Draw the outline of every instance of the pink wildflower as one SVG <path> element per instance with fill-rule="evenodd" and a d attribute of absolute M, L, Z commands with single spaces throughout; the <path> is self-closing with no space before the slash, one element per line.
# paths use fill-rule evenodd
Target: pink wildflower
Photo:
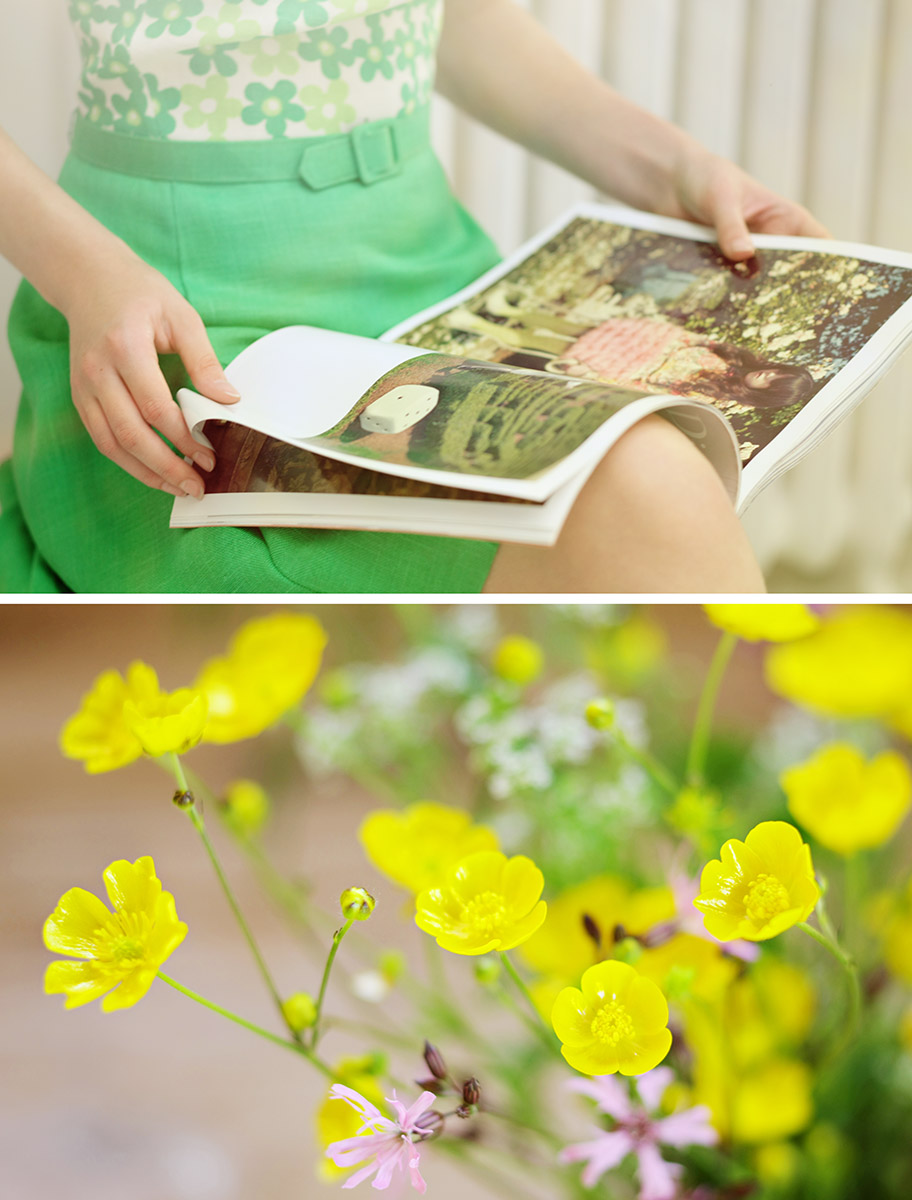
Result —
<path fill-rule="evenodd" d="M 422 1194 L 426 1191 L 426 1184 L 419 1171 L 419 1152 L 416 1142 L 429 1136 L 431 1129 L 421 1126 L 420 1119 L 435 1103 L 435 1094 L 425 1090 L 408 1110 L 395 1096 L 387 1100 L 397 1116 L 395 1120 L 385 1117 L 373 1104 L 351 1088 L 336 1083 L 330 1090 L 330 1096 L 344 1100 L 365 1119 L 359 1135 L 331 1143 L 324 1152 L 340 1169 L 363 1165 L 344 1181 L 342 1188 L 353 1188 L 376 1173 L 372 1187 L 382 1190 L 389 1186 L 396 1168 L 403 1172 L 409 1171 L 412 1186 Z M 369 1135 L 363 1132 L 368 1129 L 374 1130 Z"/>
<path fill-rule="evenodd" d="M 715 1145 L 719 1136 L 709 1123 L 709 1108 L 699 1106 L 657 1119 L 649 1115 L 658 1105 L 674 1074 L 668 1067 L 658 1067 L 637 1078 L 634 1083 L 643 1107 L 632 1104 L 625 1088 L 615 1076 L 601 1076 L 590 1079 L 575 1079 L 568 1083 L 567 1088 L 589 1096 L 597 1101 L 597 1110 L 613 1118 L 616 1126 L 609 1131 L 599 1131 L 598 1136 L 590 1141 L 567 1146 L 559 1154 L 560 1161 L 566 1163 L 587 1161 L 580 1179 L 585 1187 L 594 1187 L 604 1173 L 618 1165 L 630 1153 L 637 1155 L 640 1186 L 640 1200 L 673 1200 L 677 1191 L 677 1180 L 682 1171 L 681 1165 L 666 1163 L 659 1149 L 660 1142 L 677 1148 L 692 1145 Z"/>

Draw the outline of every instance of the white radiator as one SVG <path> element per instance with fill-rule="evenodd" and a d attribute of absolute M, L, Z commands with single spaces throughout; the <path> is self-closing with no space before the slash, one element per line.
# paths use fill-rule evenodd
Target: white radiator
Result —
<path fill-rule="evenodd" d="M 765 183 L 806 204 L 840 238 L 878 243 L 912 251 L 912 0 L 524 0 L 529 7 L 585 65 L 643 105 L 681 124 L 719 153 L 732 157 Z M 910 591 L 912 585 L 912 360 L 908 355 L 851 419 L 788 476 L 772 485 L 748 513 L 745 523 L 775 587 L 808 590 Z M 461 196 L 506 252 L 575 200 L 593 197 L 591 189 L 456 114 L 442 101 L 435 118 L 435 140 Z M 62 158 L 75 63 L 62 0 L 34 0 L 28 5 L 0 6 L 0 121 L 49 170 Z M 0 450 L 8 443 L 17 386 L 7 352 L 0 362 Z M 9 271 L 0 276 L 0 303 L 4 306 L 15 282 Z"/>

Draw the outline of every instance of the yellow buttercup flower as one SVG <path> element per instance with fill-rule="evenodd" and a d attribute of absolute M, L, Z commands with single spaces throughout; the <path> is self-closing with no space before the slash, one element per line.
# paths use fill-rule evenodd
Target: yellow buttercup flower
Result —
<path fill-rule="evenodd" d="M 540 646 L 529 638 L 513 634 L 502 639 L 495 649 L 492 664 L 495 673 L 507 681 L 524 686 L 534 681 L 541 673 L 544 662 L 543 654 Z"/>
<path fill-rule="evenodd" d="M 823 748 L 805 763 L 788 769 L 780 776 L 792 816 L 824 846 L 844 856 L 882 845 L 893 835 L 908 811 L 912 800 L 912 775 L 903 757 L 892 751 L 884 752 L 868 763 L 855 747 L 842 743 L 834 743 Z"/>
<path fill-rule="evenodd" d="M 141 857 L 133 863 L 119 859 L 104 871 L 104 882 L 113 913 L 93 893 L 74 887 L 64 894 L 44 926 L 44 942 L 48 949 L 87 961 L 57 960 L 47 967 L 44 984 L 46 994 L 66 994 L 66 1008 L 78 1007 L 104 995 L 102 1009 L 107 1012 L 132 1006 L 146 994 L 162 964 L 184 939 L 188 927 L 177 918 L 173 896 L 162 890 L 151 857 Z"/>
<path fill-rule="evenodd" d="M 125 703 L 142 704 L 160 694 L 156 672 L 145 663 L 137 661 L 130 665 L 124 679 L 117 670 L 106 671 L 95 680 L 91 690 L 83 697 L 79 711 L 68 720 L 61 733 L 60 746 L 65 756 L 83 761 L 86 771 L 90 773 L 106 772 L 129 764 L 142 756 L 144 747 L 124 716 Z"/>
<path fill-rule="evenodd" d="M 813 1078 L 810 1068 L 802 1062 L 784 1057 L 765 1062 L 755 1070 L 737 1075 L 733 1095 L 731 1133 L 735 1141 L 754 1144 L 779 1140 L 793 1135 L 806 1128 L 813 1116 L 812 1090 Z"/>
<path fill-rule="evenodd" d="M 704 1003 L 714 1003 L 720 1000 L 738 973 L 739 966 L 736 960 L 722 952 L 722 948 L 705 938 L 685 933 L 678 933 L 660 945 L 643 949 L 636 961 L 636 969 L 642 975 L 653 980 L 671 1003 L 683 1003 L 694 997 Z"/>
<path fill-rule="evenodd" d="M 668 1005 L 658 986 L 627 964 L 608 960 L 591 967 L 583 973 L 579 988 L 567 987 L 558 995 L 551 1013 L 551 1023 L 562 1044 L 562 1055 L 572 1067 L 588 1075 L 610 1074 L 639 1075 L 651 1070 L 663 1060 L 671 1047 L 672 1037 L 668 1027 Z"/>
<path fill-rule="evenodd" d="M 544 882 L 541 871 L 525 856 L 509 858 L 497 851 L 483 851 L 468 856 L 450 868 L 442 886 L 428 888 L 417 897 L 415 921 L 420 928 L 434 937 L 441 948 L 460 954 L 479 955 L 494 951 L 506 951 L 522 943 L 540 927 L 545 919 L 547 906 L 540 898 Z"/>
<path fill-rule="evenodd" d="M 712 623 L 724 631 L 732 633 L 747 641 L 788 642 L 803 638 L 818 629 L 821 623 L 819 618 L 806 604 L 711 604 L 703 605 L 704 610 Z"/>
<path fill-rule="evenodd" d="M 616 876 L 600 875 L 567 889 L 549 902 L 547 917 L 540 930 L 522 946 L 521 957 L 539 974 L 557 979 L 565 984 L 580 977 L 584 970 L 611 954 L 616 926 L 621 925 L 631 934 L 644 934 L 655 925 L 673 918 L 675 914 L 674 896 L 669 888 L 634 889 L 624 880 Z"/>
<path fill-rule="evenodd" d="M 765 671 L 768 685 L 780 696 L 824 714 L 847 717 L 877 717 L 886 719 L 901 712 L 909 703 L 912 674 L 912 617 L 898 610 L 881 606 L 861 605 L 839 611 L 826 619 L 815 633 L 797 642 L 771 648 L 765 659 Z"/>
<path fill-rule="evenodd" d="M 704 925 L 709 933 L 721 941 L 738 939 L 765 940 L 806 919 L 814 909 L 819 898 L 809 849 L 794 826 L 782 821 L 768 821 L 756 826 L 743 842 L 733 839 L 722 845 L 721 860 L 713 860 L 704 867 L 701 878 L 701 890 L 693 905 L 704 914 Z"/>
<path fill-rule="evenodd" d="M 359 837 L 369 859 L 378 870 L 394 882 L 416 894 L 436 884 L 447 869 L 466 856 L 484 850 L 498 850 L 496 833 L 486 827 L 473 825 L 470 816 L 464 810 L 430 802 L 421 802 L 400 810 L 376 810 L 366 817 L 359 830 Z"/>
<path fill-rule="evenodd" d="M 344 1100 L 328 1093 L 316 1113 L 317 1137 L 323 1151 L 334 1142 L 360 1135 L 370 1135 L 374 1129 L 365 1126 L 362 1116 Z M 383 1111 L 385 1105 L 384 1096 L 376 1075 L 376 1061 L 371 1057 L 358 1058 L 344 1058 L 333 1065 L 333 1072 L 336 1080 L 353 1089 Z M 321 1156 L 317 1169 L 318 1176 L 326 1182 L 334 1182 L 349 1174 L 351 1169 L 346 1170 L 338 1167 L 328 1158 Z"/>
<path fill-rule="evenodd" d="M 201 692 L 182 687 L 171 694 L 156 688 L 155 692 L 135 699 L 126 699 L 123 708 L 123 719 L 142 747 L 144 753 L 154 758 L 170 753 L 183 754 L 200 742 L 207 719 L 208 709 L 206 698 Z"/>
<path fill-rule="evenodd" d="M 256 736 L 300 702 L 317 675 L 327 638 L 325 632 L 317 620 L 309 615 L 285 613 L 254 619 L 243 625 L 231 642 L 227 655 L 211 659 L 203 665 L 193 687 L 206 695 L 209 705 L 209 718 L 204 733 L 206 742 L 225 743 Z"/>
<path fill-rule="evenodd" d="M 233 831 L 242 837 L 255 837 L 261 830 L 269 817 L 270 807 L 268 795 L 259 783 L 251 780 L 240 779 L 230 784 L 223 798 L 223 814 L 226 822 Z"/>

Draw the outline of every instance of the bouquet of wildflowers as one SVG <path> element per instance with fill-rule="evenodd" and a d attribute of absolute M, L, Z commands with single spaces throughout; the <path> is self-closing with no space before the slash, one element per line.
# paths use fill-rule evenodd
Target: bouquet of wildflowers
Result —
<path fill-rule="evenodd" d="M 327 1080 L 316 1122 L 325 1157 L 317 1172 L 330 1186 L 426 1189 L 424 1173 L 435 1156 L 451 1155 L 466 1174 L 505 1195 L 717 1200 L 739 1197 L 905 1200 L 912 1192 L 912 875 L 906 819 L 912 799 L 905 738 L 912 736 L 912 616 L 899 609 L 866 606 L 818 611 L 801 605 L 706 605 L 718 641 L 701 684 L 670 654 L 662 624 L 643 611 L 594 606 L 519 609 L 525 632 L 504 635 L 496 609 L 401 609 L 402 638 L 395 662 L 355 662 L 320 672 L 326 634 L 314 617 L 289 612 L 247 621 L 222 657 L 204 663 L 192 685 L 168 694 L 143 662 L 100 675 L 61 735 L 62 750 L 92 773 L 123 768 L 146 755 L 168 773 L 175 806 L 193 828 L 276 1009 L 273 1028 L 261 1027 L 174 979 L 170 961 L 188 932 L 150 857 L 112 862 L 102 873 L 108 902 L 71 887 L 44 925 L 45 944 L 61 957 L 48 965 L 44 988 L 73 1008 L 99 1000 L 105 1012 L 134 1006 L 153 985 L 166 984 L 251 1034 L 283 1047 Z M 364 878 L 339 880 L 339 911 L 320 913 L 302 886 L 275 868 L 264 831 L 271 803 L 260 784 L 245 778 L 215 796 L 187 761 L 195 745 L 255 738 L 281 724 L 292 731 L 305 774 L 344 773 L 377 798 L 357 832 L 365 857 Z M 217 845 L 233 838 L 285 914 L 310 963 L 312 990 L 282 995 L 224 870 Z M 734 655 L 743 681 L 765 700 L 755 730 L 714 732 L 718 695 Z M 405 956 L 373 940 L 369 921 L 378 903 L 398 907 L 414 925 L 415 954 Z M 346 1021 L 330 1001 L 342 988 L 363 1010 L 360 1053 L 339 1058 L 331 1044 Z"/>

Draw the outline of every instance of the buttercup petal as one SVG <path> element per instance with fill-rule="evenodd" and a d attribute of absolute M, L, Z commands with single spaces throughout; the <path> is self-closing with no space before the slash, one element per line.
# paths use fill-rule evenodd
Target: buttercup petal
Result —
<path fill-rule="evenodd" d="M 54 911 L 44 924 L 43 936 L 46 947 L 53 951 L 82 958 L 93 958 L 97 948 L 97 934 L 113 916 L 105 905 L 91 893 L 79 887 L 69 889 L 60 899 Z"/>

